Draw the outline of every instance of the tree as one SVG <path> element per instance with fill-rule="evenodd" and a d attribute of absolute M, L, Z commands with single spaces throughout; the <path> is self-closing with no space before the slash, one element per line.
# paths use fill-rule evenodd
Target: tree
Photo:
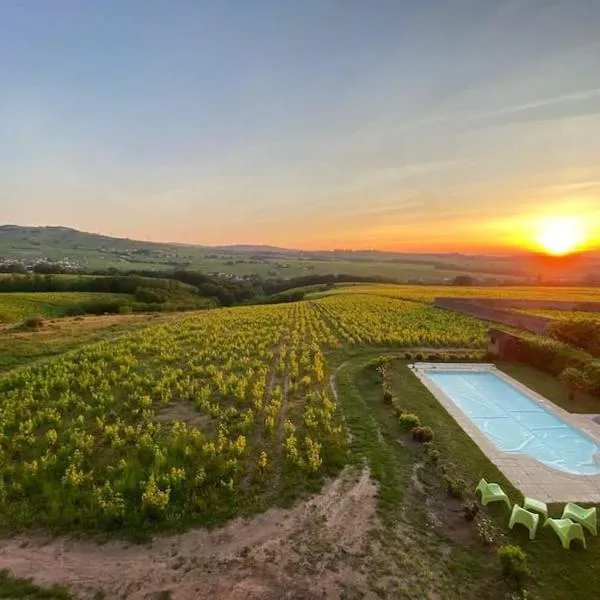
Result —
<path fill-rule="evenodd" d="M 475 284 L 475 282 L 474 278 L 468 275 L 459 275 L 454 278 L 452 282 L 452 285 L 457 286 L 471 286 Z"/>
<path fill-rule="evenodd" d="M 568 390 L 569 394 L 569 398 L 571 401 L 575 400 L 576 393 L 583 390 L 587 387 L 586 384 L 583 372 L 573 367 L 568 367 L 560 374 L 559 379 L 564 383 Z"/>

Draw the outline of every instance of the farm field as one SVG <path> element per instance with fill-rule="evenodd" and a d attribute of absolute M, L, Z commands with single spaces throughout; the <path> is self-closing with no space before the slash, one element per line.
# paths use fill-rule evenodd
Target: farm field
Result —
<path fill-rule="evenodd" d="M 591 320 L 600 321 L 600 312 L 575 311 L 553 310 L 518 310 L 517 312 L 550 318 L 558 320 L 572 319 L 577 320 Z"/>
<path fill-rule="evenodd" d="M 391 406 L 383 402 L 373 358 L 396 357 L 391 370 L 394 396 L 432 428 L 447 474 L 464 479 L 469 489 L 482 473 L 503 483 L 515 501 L 518 495 L 406 368 L 406 361 L 444 357 L 455 349 L 462 360 L 480 360 L 486 345 L 488 323 L 433 307 L 420 287 L 392 286 L 350 286 L 310 301 L 239 307 L 175 315 L 111 317 L 58 320 L 35 332 L 10 332 L 23 337 L 23 353 L 8 360 L 17 336 L 0 349 L 0 421 L 0 526 L 4 532 L 22 532 L 13 539 L 0 540 L 0 559 L 16 577 L 28 577 L 39 559 L 45 565 L 43 582 L 67 586 L 78 597 L 93 597 L 90 587 L 111 597 L 127 597 L 129 588 L 176 599 L 232 597 L 238 581 L 257 586 L 254 597 L 275 598 L 292 589 L 296 597 L 369 597 L 512 598 L 500 576 L 494 545 L 482 545 L 476 525 L 465 523 L 462 501 L 445 499 L 443 473 L 430 466 L 423 449 L 400 426 Z M 534 598 L 560 598 L 565 589 L 547 566 L 565 552 L 546 534 L 544 552 L 529 547 L 521 531 L 509 532 L 502 511 L 483 511 L 498 541 L 521 544 L 533 558 L 532 579 L 527 581 Z M 569 598 L 586 598 L 589 591 L 584 580 L 569 584 Z M 34 541 L 39 530 L 62 535 L 47 546 Z M 48 336 L 50 351 L 36 355 L 33 346 Z M 533 371 L 525 369 L 523 379 L 535 388 L 539 380 Z M 131 547 L 122 538 L 144 541 L 161 532 L 150 544 Z M 73 533 L 80 539 L 61 551 L 57 547 Z M 82 538 L 114 538 L 104 547 Z M 55 352 L 57 356 L 40 364 L 22 365 Z M 539 391 L 553 390 L 551 378 L 545 377 Z M 562 387 L 556 403 L 568 404 L 567 392 Z M 597 540 L 587 540 L 595 557 Z M 231 520 L 261 513 L 255 520 Z M 126 575 L 115 564 L 129 564 Z"/>
<path fill-rule="evenodd" d="M 89 304 L 117 302 L 131 300 L 133 296 L 121 294 L 100 293 L 92 292 L 33 292 L 29 293 L 9 292 L 0 294 L 0 322 L 17 322 L 32 316 L 57 317 L 66 315 L 84 307 Z"/>
<path fill-rule="evenodd" d="M 401 285 L 353 284 L 333 287 L 330 290 L 309 294 L 310 298 L 315 299 L 332 295 L 359 294 L 365 294 L 369 296 L 380 296 L 432 303 L 436 297 L 506 298 L 517 299 L 546 300 L 600 301 L 600 287 L 560 287 L 496 286 L 491 287 L 477 286 L 429 286 Z"/>
<path fill-rule="evenodd" d="M 46 320 L 42 327 L 30 329 L 12 324 L 0 324 L 0 374 L 10 369 L 50 358 L 74 349 L 82 345 L 104 340 L 153 324 L 168 323 L 180 316 L 167 313 L 149 315 L 145 314 L 65 317 Z"/>

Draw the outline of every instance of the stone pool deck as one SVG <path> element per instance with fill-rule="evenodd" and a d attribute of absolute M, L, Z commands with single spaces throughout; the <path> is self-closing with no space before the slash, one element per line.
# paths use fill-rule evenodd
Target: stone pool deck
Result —
<path fill-rule="evenodd" d="M 461 370 L 474 371 L 491 371 L 518 389 L 530 398 L 573 427 L 583 432 L 600 446 L 600 424 L 593 421 L 598 415 L 571 414 L 497 369 L 493 364 L 460 364 L 416 363 L 410 367 L 415 374 L 431 392 L 454 419 L 516 488 L 524 495 L 549 503 L 578 502 L 600 504 L 600 473 L 595 475 L 577 475 L 563 472 L 545 465 L 528 455 L 507 453 L 499 449 L 495 445 L 436 384 L 426 377 L 424 370 L 449 371 Z"/>

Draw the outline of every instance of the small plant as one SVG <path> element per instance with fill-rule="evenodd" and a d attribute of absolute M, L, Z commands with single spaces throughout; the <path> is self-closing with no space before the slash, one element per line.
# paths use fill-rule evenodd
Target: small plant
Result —
<path fill-rule="evenodd" d="M 477 527 L 479 538 L 481 542 L 484 546 L 489 546 L 493 545 L 496 541 L 496 536 L 497 530 L 490 519 L 483 517 L 477 521 Z"/>
<path fill-rule="evenodd" d="M 412 360 L 413 356 L 413 354 L 409 352 L 406 352 L 404 355 L 405 360 L 409 361 Z"/>
<path fill-rule="evenodd" d="M 404 409 L 400 404 L 397 399 L 393 399 L 391 403 L 394 412 L 398 418 L 403 414 L 406 413 Z"/>
<path fill-rule="evenodd" d="M 439 462 L 440 454 L 438 450 L 437 450 L 433 441 L 429 441 L 424 443 L 425 457 L 428 462 L 432 464 L 436 464 Z"/>
<path fill-rule="evenodd" d="M 510 581 L 518 588 L 522 588 L 525 579 L 530 573 L 527 562 L 527 555 L 521 547 L 513 545 L 504 545 L 499 548 L 497 552 L 504 577 Z"/>
<path fill-rule="evenodd" d="M 466 484 L 464 480 L 460 478 L 454 477 L 450 475 L 446 474 L 443 478 L 444 485 L 448 494 L 452 497 L 462 500 L 464 498 L 466 489 Z"/>
<path fill-rule="evenodd" d="M 30 329 L 38 329 L 44 326 L 45 322 L 44 318 L 38 315 L 27 318 L 23 323 L 23 327 Z"/>
<path fill-rule="evenodd" d="M 422 361 L 423 359 L 423 354 L 419 353 L 418 352 L 415 356 L 415 360 L 418 361 Z"/>
<path fill-rule="evenodd" d="M 404 429 L 408 431 L 412 430 L 414 428 L 419 427 L 421 423 L 419 417 L 412 413 L 404 413 L 400 415 L 399 420 L 400 426 Z"/>
<path fill-rule="evenodd" d="M 463 504 L 463 513 L 466 521 L 471 522 L 475 519 L 476 516 L 479 511 L 479 505 L 474 501 L 468 501 Z"/>
<path fill-rule="evenodd" d="M 391 391 L 389 389 L 385 389 L 383 395 L 383 400 L 385 404 L 391 405 L 393 400 L 393 396 Z"/>
<path fill-rule="evenodd" d="M 429 427 L 425 426 L 426 427 L 417 426 L 412 429 L 411 433 L 413 440 L 421 443 L 430 442 L 434 439 L 434 434 L 433 430 Z"/>

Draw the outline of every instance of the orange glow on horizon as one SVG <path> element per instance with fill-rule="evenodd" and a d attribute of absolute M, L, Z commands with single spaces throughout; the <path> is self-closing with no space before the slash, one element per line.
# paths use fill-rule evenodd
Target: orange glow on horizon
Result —
<path fill-rule="evenodd" d="M 587 239 L 584 222 L 580 217 L 570 216 L 554 216 L 541 219 L 537 225 L 537 230 L 535 236 L 535 242 L 545 253 L 556 256 L 564 256 L 580 250 L 584 249 Z"/>

